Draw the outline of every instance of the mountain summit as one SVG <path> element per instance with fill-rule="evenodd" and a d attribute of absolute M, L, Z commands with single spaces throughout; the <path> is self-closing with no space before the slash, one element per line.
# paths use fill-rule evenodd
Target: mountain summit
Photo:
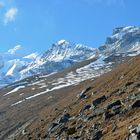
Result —
<path fill-rule="evenodd" d="M 0 69 L 0 82 L 1 86 L 9 84 L 15 81 L 34 75 L 44 73 L 48 73 L 48 74 L 61 71 L 79 62 L 95 58 L 103 61 L 104 58 L 108 58 L 112 55 L 125 57 L 138 55 L 140 52 L 140 28 L 138 27 L 133 26 L 130 26 L 126 27 L 119 27 L 114 29 L 112 35 L 108 37 L 107 38 L 105 44 L 101 46 L 98 48 L 92 48 L 82 44 L 77 44 L 71 43 L 65 40 L 61 40 L 55 43 L 44 53 L 39 55 L 38 53 L 27 54 L 22 51 L 22 55 L 18 55 L 20 51 L 22 46 L 18 45 L 12 49 L 11 49 L 5 54 L 1 56 Z"/>
<path fill-rule="evenodd" d="M 99 47 L 100 51 L 106 53 L 118 53 L 118 54 L 122 53 L 126 54 L 131 53 L 135 55 L 137 53 L 138 55 L 140 48 L 140 28 L 138 27 L 133 26 L 130 26 L 126 27 L 120 27 L 116 28 L 113 30 L 113 34 L 109 37 L 107 37 L 105 44 L 103 46 Z"/>

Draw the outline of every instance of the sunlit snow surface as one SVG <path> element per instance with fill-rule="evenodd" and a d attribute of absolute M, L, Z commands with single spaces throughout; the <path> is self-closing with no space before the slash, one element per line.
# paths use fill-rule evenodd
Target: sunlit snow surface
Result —
<path fill-rule="evenodd" d="M 58 78 L 53 79 L 49 81 L 45 80 L 50 76 L 55 74 L 55 73 L 48 75 L 42 75 L 38 77 L 39 78 L 35 80 L 37 81 L 32 82 L 27 84 L 26 87 L 32 87 L 30 88 L 32 91 L 36 91 L 36 89 L 41 89 L 41 92 L 37 93 L 32 93 L 25 97 L 24 98 L 21 95 L 25 96 L 24 91 L 24 87 L 26 86 L 20 86 L 16 88 L 15 88 L 4 95 L 5 96 L 7 96 L 13 94 L 19 94 L 20 98 L 21 97 L 23 98 L 21 98 L 10 106 L 15 106 L 27 101 L 32 100 L 30 99 L 36 98 L 41 95 L 49 93 L 49 92 L 64 88 L 69 86 L 76 85 L 85 80 L 90 79 L 94 79 L 94 78 L 99 76 L 111 70 L 112 63 L 105 63 L 104 61 L 105 57 L 101 56 L 97 61 L 90 63 L 90 64 L 80 68 L 76 69 L 76 71 L 72 71 L 66 74 L 65 76 Z M 22 94 L 20 95 L 19 93 L 22 89 Z"/>
<path fill-rule="evenodd" d="M 7 93 L 2 96 L 7 96 L 8 95 L 16 92 L 21 89 L 25 88 L 25 86 L 21 86 L 14 88 L 14 89 Z"/>
<path fill-rule="evenodd" d="M 122 53 L 123 53 L 128 56 L 135 56 L 139 54 L 140 54 L 140 28 L 138 27 L 132 26 L 129 26 L 125 27 L 119 27 L 114 29 L 112 35 L 108 37 L 107 38 L 104 44 L 98 48 L 97 49 L 97 45 L 96 48 L 85 46 L 87 45 L 79 44 L 75 44 L 67 41 L 63 39 L 57 42 L 53 43 L 51 47 L 42 54 L 39 54 L 35 52 L 29 53 L 30 52 L 27 53 L 21 45 L 18 45 L 3 54 L 0 54 L 0 87 L 2 87 L 6 85 L 8 85 L 14 82 L 37 74 L 46 73 L 58 72 L 65 69 L 65 68 L 69 67 L 78 62 L 91 59 L 97 56 L 97 54 L 100 54 L 108 56 L 113 54 L 116 55 Z M 101 67 L 97 67 L 98 70 Z M 46 85 L 42 85 L 43 88 Z"/>

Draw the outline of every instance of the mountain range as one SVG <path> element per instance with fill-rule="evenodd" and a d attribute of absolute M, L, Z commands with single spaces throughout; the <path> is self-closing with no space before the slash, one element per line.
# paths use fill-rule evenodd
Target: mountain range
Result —
<path fill-rule="evenodd" d="M 23 79 L 27 77 L 32 76 L 37 74 L 46 73 L 48 74 L 61 71 L 77 63 L 82 61 L 87 60 L 94 58 L 98 59 L 97 64 L 99 60 L 106 58 L 106 59 L 110 57 L 111 55 L 118 56 L 122 55 L 123 57 L 128 56 L 134 56 L 139 54 L 140 52 L 140 28 L 138 27 L 133 26 L 129 26 L 127 27 L 119 27 L 114 29 L 112 35 L 108 37 L 107 37 L 106 41 L 103 45 L 98 48 L 92 48 L 82 44 L 74 44 L 69 42 L 65 40 L 61 40 L 53 44 L 47 51 L 42 54 L 38 54 L 37 52 L 31 54 L 27 54 L 27 52 L 19 45 L 15 46 L 13 49 L 7 50 L 9 51 L 0 55 L 1 60 L 0 61 L 0 83 L 1 87 Z"/>
<path fill-rule="evenodd" d="M 1 54 L 0 69 L 0 83 L 1 87 L 0 92 L 0 139 L 5 140 L 29 140 L 39 139 L 43 140 L 68 139 L 72 140 L 91 139 L 97 140 L 104 139 L 106 140 L 111 139 L 139 140 L 140 132 L 140 113 L 139 115 L 140 109 L 140 64 L 140 27 L 129 26 L 127 27 L 123 27 L 115 28 L 111 36 L 107 37 L 105 43 L 97 48 L 93 48 L 80 44 L 74 44 L 65 40 L 61 40 L 52 45 L 47 51 L 42 54 L 38 54 L 37 52 L 29 54 L 19 45 L 5 53 Z"/>

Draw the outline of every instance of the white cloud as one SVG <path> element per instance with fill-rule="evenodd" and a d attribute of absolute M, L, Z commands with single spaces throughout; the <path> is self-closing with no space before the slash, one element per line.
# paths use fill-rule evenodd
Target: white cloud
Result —
<path fill-rule="evenodd" d="M 13 48 L 8 50 L 8 53 L 13 54 L 15 54 L 17 50 L 21 49 L 21 45 L 18 45 Z"/>
<path fill-rule="evenodd" d="M 9 9 L 8 9 L 4 16 L 4 23 L 6 26 L 9 22 L 13 22 L 15 19 L 18 12 L 18 9 L 16 8 L 11 8 Z"/>

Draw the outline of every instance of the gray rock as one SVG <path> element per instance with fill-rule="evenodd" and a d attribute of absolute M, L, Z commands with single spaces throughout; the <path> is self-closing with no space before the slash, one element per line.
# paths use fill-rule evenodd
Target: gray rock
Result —
<path fill-rule="evenodd" d="M 93 101 L 93 105 L 96 106 L 103 102 L 107 99 L 105 95 L 102 96 L 98 98 Z"/>
<path fill-rule="evenodd" d="M 111 110 L 115 115 L 120 113 L 121 111 L 121 106 L 119 105 L 115 106 L 113 106 Z"/>
<path fill-rule="evenodd" d="M 116 123 L 113 123 L 112 126 L 112 132 L 115 132 L 117 128 L 117 127 Z"/>
<path fill-rule="evenodd" d="M 128 82 L 124 85 L 127 87 L 133 84 L 135 82 Z"/>
<path fill-rule="evenodd" d="M 121 106 L 121 102 L 122 101 L 118 100 L 113 102 L 107 106 L 107 110 L 111 109 L 116 106 Z"/>
<path fill-rule="evenodd" d="M 83 112 L 90 109 L 91 107 L 90 103 L 89 105 L 87 105 L 83 108 L 80 110 L 80 114 L 81 114 L 85 113 Z"/>
<path fill-rule="evenodd" d="M 130 133 L 126 139 L 127 140 L 140 140 L 140 124 L 136 125 L 132 125 L 128 127 L 128 129 Z"/>
<path fill-rule="evenodd" d="M 130 136 L 125 139 L 128 140 L 140 140 L 138 139 L 136 134 L 131 134 Z"/>
<path fill-rule="evenodd" d="M 92 127 L 94 130 L 98 130 L 100 126 L 100 124 L 98 123 L 96 123 L 92 125 Z"/>
<path fill-rule="evenodd" d="M 69 113 L 64 114 L 60 119 L 59 118 L 57 122 L 60 124 L 60 123 L 64 123 L 68 122 L 68 121 L 70 117 Z"/>
<path fill-rule="evenodd" d="M 139 88 L 140 87 L 140 83 L 138 83 L 134 86 L 137 88 Z"/>
<path fill-rule="evenodd" d="M 86 119 L 87 120 L 91 120 L 95 117 L 102 115 L 105 113 L 105 110 L 101 108 L 96 108 L 93 112 L 93 113 L 89 115 Z"/>
<path fill-rule="evenodd" d="M 77 132 L 75 127 L 71 127 L 73 128 L 68 128 L 67 131 L 67 135 L 72 135 Z"/>
<path fill-rule="evenodd" d="M 105 111 L 103 108 L 98 108 L 93 111 L 93 116 L 95 116 L 95 117 L 103 114 Z"/>
<path fill-rule="evenodd" d="M 83 127 L 83 125 L 82 124 L 78 124 L 76 127 L 76 129 L 79 129 Z"/>
<path fill-rule="evenodd" d="M 140 107 L 140 100 L 136 100 L 131 106 L 132 108 L 136 108 Z"/>
<path fill-rule="evenodd" d="M 102 135 L 102 131 L 98 130 L 100 131 L 96 131 L 92 138 L 92 140 L 100 140 L 103 134 Z"/>
<path fill-rule="evenodd" d="M 76 129 L 79 129 L 83 127 L 83 121 L 80 120 L 76 122 Z"/>
<path fill-rule="evenodd" d="M 79 99 L 83 99 L 87 98 L 86 94 L 90 89 L 91 91 L 91 87 L 89 87 L 87 88 L 81 92 L 78 96 Z"/>
<path fill-rule="evenodd" d="M 53 130 L 53 129 L 60 124 L 56 123 L 53 123 L 49 126 L 48 130 L 49 132 Z"/>
<path fill-rule="evenodd" d="M 128 100 L 132 100 L 136 99 L 136 98 L 135 94 L 131 94 L 133 95 L 128 95 L 127 98 Z"/>
<path fill-rule="evenodd" d="M 63 127 L 58 131 L 56 136 L 59 137 L 62 133 L 67 131 L 68 127 L 64 127 L 66 126 Z"/>
<path fill-rule="evenodd" d="M 114 114 L 107 111 L 103 114 L 104 121 L 105 120 L 106 120 L 114 116 Z"/>
<path fill-rule="evenodd" d="M 103 115 L 103 116 L 105 120 L 110 118 L 114 116 L 114 115 L 121 114 L 122 110 L 121 106 L 121 102 L 122 101 L 119 100 L 115 101 L 108 105 L 107 104 L 107 108 L 106 106 L 107 110 Z"/>

